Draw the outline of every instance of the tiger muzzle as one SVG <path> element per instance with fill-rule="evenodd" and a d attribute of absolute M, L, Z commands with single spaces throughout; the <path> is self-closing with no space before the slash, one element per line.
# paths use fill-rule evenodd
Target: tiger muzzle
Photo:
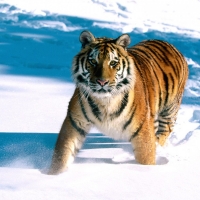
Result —
<path fill-rule="evenodd" d="M 110 82 L 107 80 L 101 79 L 97 79 L 96 81 L 99 85 L 103 87 L 104 86 Z"/>

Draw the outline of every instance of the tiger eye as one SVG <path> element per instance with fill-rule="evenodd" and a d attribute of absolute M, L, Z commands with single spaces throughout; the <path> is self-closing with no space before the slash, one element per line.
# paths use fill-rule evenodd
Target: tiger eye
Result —
<path fill-rule="evenodd" d="M 116 66 L 117 62 L 113 60 L 110 62 L 111 67 L 112 66 Z"/>
<path fill-rule="evenodd" d="M 97 63 L 95 59 L 91 59 L 90 62 L 92 65 L 96 65 Z"/>

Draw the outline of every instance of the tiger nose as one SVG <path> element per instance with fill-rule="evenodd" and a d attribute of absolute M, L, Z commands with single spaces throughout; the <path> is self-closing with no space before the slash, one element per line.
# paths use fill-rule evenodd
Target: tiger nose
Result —
<path fill-rule="evenodd" d="M 96 82 L 102 86 L 106 85 L 109 81 L 107 80 L 97 79 Z"/>

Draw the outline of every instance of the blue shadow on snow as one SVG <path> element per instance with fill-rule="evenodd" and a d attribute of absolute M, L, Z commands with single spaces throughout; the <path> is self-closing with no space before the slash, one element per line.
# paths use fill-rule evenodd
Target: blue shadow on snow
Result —
<path fill-rule="evenodd" d="M 50 164 L 54 148 L 58 134 L 34 133 L 0 133 L 0 167 L 8 167 L 27 168 L 31 168 L 42 169 L 47 168 Z M 99 133 L 95 134 L 88 134 L 81 150 L 86 149 L 112 148 L 125 148 L 131 144 L 119 141 L 116 141 Z M 83 163 L 88 161 L 97 163 L 98 162 L 109 163 L 113 163 L 112 159 L 106 158 L 82 158 L 76 157 L 75 163 Z"/>

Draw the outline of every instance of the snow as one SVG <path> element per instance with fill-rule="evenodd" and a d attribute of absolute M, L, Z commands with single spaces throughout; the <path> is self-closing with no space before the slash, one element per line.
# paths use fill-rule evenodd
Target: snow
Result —
<path fill-rule="evenodd" d="M 54 1 L 36 0 L 0 0 L 0 200 L 37 199 L 130 199 L 140 200 L 151 199 L 172 199 L 177 200 L 200 199 L 200 186 L 199 182 L 200 172 L 200 153 L 199 149 L 200 133 L 200 17 L 200 0 L 190 0 L 154 0 L 150 1 L 144 0 L 75 0 L 71 1 L 61 0 Z M 190 72 L 176 126 L 165 147 L 157 147 L 157 161 L 155 166 L 144 166 L 136 163 L 132 152 L 130 143 L 125 141 L 116 141 L 99 133 L 96 129 L 92 129 L 75 161 L 66 172 L 57 176 L 47 176 L 46 171 L 50 163 L 58 132 L 67 111 L 67 107 L 74 90 L 74 86 L 71 76 L 70 69 L 73 56 L 80 50 L 80 44 L 78 40 L 80 32 L 85 29 L 90 31 L 97 36 L 118 37 L 121 33 L 128 32 L 133 44 L 146 39 L 161 39 L 170 42 L 180 50 L 187 60 Z"/>

